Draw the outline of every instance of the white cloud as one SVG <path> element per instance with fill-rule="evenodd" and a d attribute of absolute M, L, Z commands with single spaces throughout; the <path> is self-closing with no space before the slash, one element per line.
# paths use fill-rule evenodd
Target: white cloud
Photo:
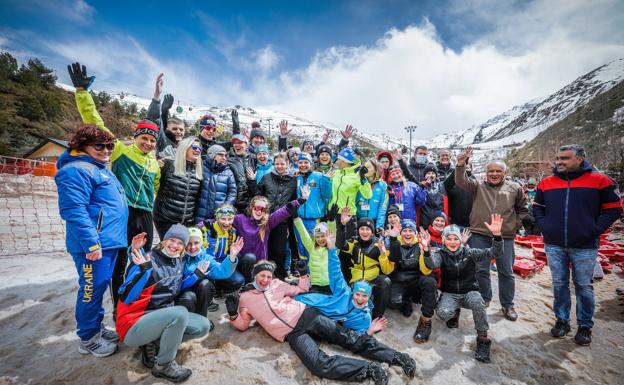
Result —
<path fill-rule="evenodd" d="M 278 56 L 271 45 L 268 45 L 263 48 L 256 51 L 254 54 L 256 65 L 262 72 L 266 72 L 272 69 L 278 64 L 279 60 Z"/>

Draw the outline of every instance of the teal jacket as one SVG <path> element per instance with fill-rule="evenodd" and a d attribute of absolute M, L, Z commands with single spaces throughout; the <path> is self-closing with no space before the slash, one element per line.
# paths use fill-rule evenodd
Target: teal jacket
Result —
<path fill-rule="evenodd" d="M 386 219 L 386 215 L 389 199 L 387 191 L 387 183 L 381 180 L 380 180 L 372 184 L 372 198 L 366 199 L 359 191 L 356 197 L 357 213 L 357 219 L 365 217 L 370 218 L 375 222 L 375 228 L 384 228 Z"/>
<path fill-rule="evenodd" d="M 312 171 L 304 175 L 299 174 L 297 177 L 297 198 L 301 198 L 300 189 L 303 185 L 307 185 L 310 189 L 310 195 L 306 202 L 299 207 L 298 214 L 302 219 L 315 219 L 323 217 L 326 213 L 327 204 L 328 204 L 331 198 L 332 190 L 332 179 L 316 171 Z"/>

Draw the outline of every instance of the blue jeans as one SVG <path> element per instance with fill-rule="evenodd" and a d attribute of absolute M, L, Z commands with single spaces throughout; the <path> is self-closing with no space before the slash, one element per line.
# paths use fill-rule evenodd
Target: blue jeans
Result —
<path fill-rule="evenodd" d="M 102 251 L 102 258 L 96 261 L 91 261 L 86 259 L 86 254 L 82 253 L 71 253 L 78 273 L 78 290 L 76 302 L 75 315 L 77 323 L 77 334 L 83 340 L 88 340 L 100 331 L 101 325 L 105 312 L 103 305 L 103 297 L 110 283 L 117 256 L 119 249 Z"/>
<path fill-rule="evenodd" d="M 504 245 L 503 254 L 496 259 L 498 278 L 498 287 L 500 303 L 503 308 L 514 306 L 515 284 L 515 277 L 513 271 L 513 266 L 515 257 L 514 244 L 514 239 L 503 239 Z M 477 264 L 477 278 L 480 292 L 485 302 L 491 302 L 492 298 L 492 292 L 490 276 L 490 260 L 485 260 Z M 471 248 L 476 248 L 483 249 L 492 247 L 492 237 L 473 233 L 469 239 L 469 244 Z"/>
<path fill-rule="evenodd" d="M 569 283 L 569 278 L 570 274 L 569 263 L 572 267 L 572 279 L 575 287 L 577 326 L 593 328 L 593 318 L 595 303 L 595 299 L 592 282 L 594 267 L 597 257 L 597 249 L 588 249 L 566 248 L 549 244 L 545 244 L 545 250 L 553 281 L 554 302 L 553 306 L 556 318 L 568 322 L 570 318 L 571 298 Z"/>

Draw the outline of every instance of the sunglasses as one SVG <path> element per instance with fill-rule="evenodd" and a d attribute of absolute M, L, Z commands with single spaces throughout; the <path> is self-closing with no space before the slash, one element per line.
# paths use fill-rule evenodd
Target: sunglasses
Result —
<path fill-rule="evenodd" d="M 97 151 L 101 151 L 105 149 L 110 150 L 110 151 L 114 150 L 115 144 L 116 143 L 96 143 L 90 145 Z"/>
<path fill-rule="evenodd" d="M 202 147 L 199 145 L 191 145 L 192 152 L 193 151 L 194 151 L 198 152 L 202 150 Z"/>
<path fill-rule="evenodd" d="M 253 209 L 254 211 L 261 212 L 265 212 L 267 208 L 264 206 L 254 206 Z"/>
<path fill-rule="evenodd" d="M 216 124 L 211 123 L 204 125 L 200 125 L 200 130 L 206 129 L 210 129 L 212 130 L 216 129 Z"/>

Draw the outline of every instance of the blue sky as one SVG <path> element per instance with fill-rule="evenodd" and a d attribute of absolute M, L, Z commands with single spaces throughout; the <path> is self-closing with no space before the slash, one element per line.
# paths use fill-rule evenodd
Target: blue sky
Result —
<path fill-rule="evenodd" d="M 195 104 L 261 106 L 341 125 L 350 122 L 368 131 L 402 131 L 400 127 L 418 121 L 428 134 L 457 130 L 480 122 L 519 103 L 553 92 L 578 76 L 610 60 L 624 56 L 624 5 L 618 0 L 575 1 L 571 0 L 515 1 L 476 0 L 456 1 L 277 1 L 199 2 L 187 1 L 116 2 L 73 0 L 49 1 L 5 0 L 0 3 L 0 48 L 13 53 L 21 61 L 36 56 L 57 70 L 60 81 L 69 82 L 64 66 L 75 59 L 84 63 L 97 74 L 96 88 L 149 96 L 156 73 L 165 71 L 165 87 L 182 101 Z"/>

